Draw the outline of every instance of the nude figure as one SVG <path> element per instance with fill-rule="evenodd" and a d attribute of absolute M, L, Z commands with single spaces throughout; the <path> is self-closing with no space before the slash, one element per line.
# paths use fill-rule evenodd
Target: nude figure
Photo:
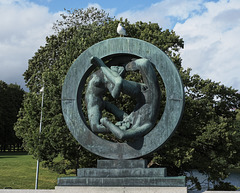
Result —
<path fill-rule="evenodd" d="M 160 91 L 155 72 L 150 61 L 144 58 L 136 60 L 127 64 L 125 69 L 128 71 L 139 71 L 141 74 L 143 79 L 143 83 L 139 83 L 123 79 L 121 75 L 124 73 L 123 67 L 116 67 L 108 68 L 100 59 L 93 57 L 90 61 L 95 65 L 100 66 L 100 70 L 94 73 L 91 77 L 87 89 L 86 96 L 85 96 L 88 112 L 88 117 L 90 121 L 90 126 L 93 132 L 102 132 L 100 133 L 112 132 L 118 139 L 129 139 L 142 136 L 149 132 L 153 127 L 157 118 L 157 112 L 159 107 Z M 103 94 L 109 91 L 114 98 L 118 98 L 120 91 L 135 98 L 137 102 L 136 106 L 133 112 L 129 115 L 119 109 L 114 105 L 106 101 L 103 101 Z M 113 113 L 120 121 L 115 124 L 115 125 L 106 118 L 102 118 L 102 111 L 104 108 Z"/>
<path fill-rule="evenodd" d="M 133 62 L 128 63 L 126 66 L 126 70 L 135 71 L 139 71 L 142 75 L 143 80 L 143 84 L 139 83 L 135 83 L 135 89 L 131 88 L 132 86 L 129 81 L 123 80 L 122 83 L 122 92 L 133 96 L 137 97 L 137 104 L 135 110 L 129 115 L 124 117 L 123 121 L 117 122 L 115 125 L 106 119 L 108 118 L 103 118 L 100 120 L 102 124 L 112 132 L 117 138 L 122 139 L 130 139 L 139 137 L 143 136 L 149 132 L 153 127 L 157 119 L 158 111 L 159 110 L 160 92 L 159 86 L 156 75 L 152 66 L 149 60 L 142 58 L 144 59 L 138 59 Z"/>
<path fill-rule="evenodd" d="M 106 109 L 114 114 L 120 120 L 122 120 L 125 113 L 119 109 L 114 105 L 108 102 L 103 100 L 103 95 L 108 91 L 110 92 L 113 98 L 117 98 L 120 93 L 122 85 L 122 77 L 120 77 L 124 75 L 124 67 L 120 66 L 112 66 L 110 70 L 101 60 L 95 57 L 91 57 L 91 62 L 92 64 L 100 66 L 100 70 L 97 71 L 91 75 L 90 80 L 88 84 L 85 96 L 86 105 L 87 105 L 88 118 L 90 122 L 90 126 L 92 131 L 96 133 L 106 133 L 110 132 L 109 129 L 104 126 L 99 122 L 102 117 L 102 109 Z"/>

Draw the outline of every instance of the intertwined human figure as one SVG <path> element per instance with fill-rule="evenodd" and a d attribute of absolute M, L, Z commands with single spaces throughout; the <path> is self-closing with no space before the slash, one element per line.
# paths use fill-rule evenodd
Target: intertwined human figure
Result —
<path fill-rule="evenodd" d="M 149 132 L 153 127 L 157 119 L 160 97 L 160 91 L 158 81 L 153 67 L 151 63 L 148 59 L 142 58 L 128 63 L 125 67 L 121 66 L 113 66 L 110 68 L 106 66 L 102 60 L 96 57 L 91 57 L 91 63 L 100 67 L 100 69 L 91 75 L 85 97 L 87 107 L 88 117 L 91 129 L 95 133 L 106 133 L 110 132 L 120 139 L 129 139 L 143 136 Z M 113 98 L 118 98 L 121 92 L 135 98 L 137 103 L 134 110 L 129 115 L 115 106 L 115 105 L 103 100 L 103 96 L 108 90 Z M 134 82 L 134 81 L 125 80 L 124 76 L 125 71 L 139 71 L 143 79 L 143 83 Z M 105 109 L 115 115 L 120 121 L 115 124 L 109 121 L 106 117 L 102 117 L 102 110 Z"/>

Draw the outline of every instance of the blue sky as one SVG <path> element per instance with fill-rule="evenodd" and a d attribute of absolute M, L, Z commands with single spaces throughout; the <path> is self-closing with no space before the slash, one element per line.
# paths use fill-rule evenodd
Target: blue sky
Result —
<path fill-rule="evenodd" d="M 24 81 L 22 75 L 28 66 L 28 59 L 32 58 L 34 54 L 40 46 L 44 46 L 46 36 L 53 34 L 52 25 L 54 21 L 60 19 L 60 15 L 65 9 L 85 8 L 92 6 L 103 9 L 112 16 L 127 18 L 132 23 L 139 21 L 157 23 L 164 29 L 172 29 L 184 39 L 185 45 L 183 50 L 181 50 L 182 64 L 184 68 L 192 68 L 192 73 L 198 73 L 204 80 L 208 78 L 234 88 L 240 90 L 240 51 L 239 47 L 240 41 L 240 0 L 139 0 L 123 0 L 121 1 L 99 0 L 18 0 L 0 0 L 0 24 L 1 28 L 0 33 L 0 79 L 8 83 L 16 83 L 24 87 Z"/>
<path fill-rule="evenodd" d="M 30 0 L 33 2 L 37 3 L 37 4 L 49 7 L 50 11 L 53 12 L 63 11 L 64 7 L 65 9 L 78 8 L 83 8 L 88 7 L 89 4 L 99 4 L 104 9 L 112 9 L 112 8 L 116 9 L 116 13 L 120 13 L 125 11 L 129 9 L 133 10 L 144 9 L 144 7 L 147 7 L 152 4 L 155 3 L 159 2 L 159 0 L 152 0 L 148 1 L 144 0 L 130 0 L 132 1 L 126 0 L 117 1 L 109 0 Z"/>

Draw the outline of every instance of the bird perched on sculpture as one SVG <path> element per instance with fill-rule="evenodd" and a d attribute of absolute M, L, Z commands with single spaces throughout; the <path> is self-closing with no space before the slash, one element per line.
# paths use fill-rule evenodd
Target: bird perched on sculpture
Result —
<path fill-rule="evenodd" d="M 117 32 L 120 36 L 121 37 L 126 36 L 126 31 L 124 27 L 123 27 L 121 23 L 119 23 L 117 28 Z"/>

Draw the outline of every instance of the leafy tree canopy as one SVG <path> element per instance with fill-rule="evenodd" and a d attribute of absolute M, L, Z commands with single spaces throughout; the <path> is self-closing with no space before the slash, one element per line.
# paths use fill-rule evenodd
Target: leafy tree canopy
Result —
<path fill-rule="evenodd" d="M 15 145 L 21 142 L 15 135 L 15 133 L 13 129 L 14 124 L 17 120 L 17 116 L 23 100 L 24 91 L 20 87 L 19 85 L 13 84 L 7 84 L 3 81 L 0 81 L 0 140 L 1 150 L 5 151 L 7 145 Z"/>
<path fill-rule="evenodd" d="M 184 70 L 181 65 L 181 58 L 179 52 L 184 46 L 183 39 L 178 36 L 174 31 L 164 30 L 155 23 L 145 23 L 140 21 L 132 24 L 127 20 L 110 18 L 108 14 L 101 10 L 93 8 L 84 9 L 68 11 L 66 15 L 62 15 L 63 20 L 55 22 L 54 27 L 56 34 L 46 38 L 46 45 L 40 48 L 29 62 L 28 68 L 24 74 L 24 77 L 30 92 L 25 95 L 23 106 L 20 111 L 18 121 L 15 127 L 18 136 L 22 137 L 26 149 L 37 158 L 44 162 L 47 166 L 52 167 L 63 173 L 68 168 L 90 167 L 96 165 L 95 161 L 97 157 L 88 152 L 79 145 L 70 133 L 64 121 L 61 109 L 61 90 L 65 76 L 69 68 L 76 58 L 86 49 L 96 43 L 103 40 L 120 36 L 116 32 L 118 23 L 122 22 L 126 29 L 128 36 L 144 40 L 155 45 L 167 54 L 178 68 L 185 86 L 186 96 L 186 101 L 185 110 L 182 122 L 174 135 L 158 152 L 148 157 L 149 165 L 155 164 L 168 167 L 169 174 L 175 175 L 179 175 L 192 169 L 197 169 L 201 172 L 208 175 L 208 180 L 216 182 L 220 181 L 228 175 L 227 169 L 239 162 L 239 134 L 236 122 L 236 113 L 235 109 L 239 109 L 240 101 L 240 95 L 236 90 L 214 82 L 210 80 L 204 80 L 198 75 L 190 75 L 191 69 Z M 43 113 L 43 130 L 39 136 L 39 125 L 41 101 L 41 96 L 39 92 L 43 84 L 44 80 L 45 89 Z M 192 176 L 188 177 L 200 189 L 200 183 Z M 56 157 L 62 157 L 61 162 L 56 162 Z"/>

